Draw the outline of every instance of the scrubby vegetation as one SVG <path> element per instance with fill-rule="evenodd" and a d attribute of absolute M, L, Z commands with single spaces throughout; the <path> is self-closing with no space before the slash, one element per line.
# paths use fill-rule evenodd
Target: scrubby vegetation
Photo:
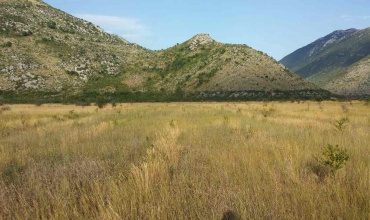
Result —
<path fill-rule="evenodd" d="M 0 117 L 0 219 L 236 219 L 368 219 L 370 211 L 370 166 L 368 154 L 370 139 L 370 123 L 369 106 L 355 100 L 348 106 L 349 111 L 343 113 L 341 102 L 314 102 L 284 103 L 266 102 L 232 103 L 170 103 L 114 104 L 101 106 L 84 104 L 80 106 L 51 104 L 36 105 L 3 105 Z M 339 120 L 333 116 L 348 118 L 350 122 L 340 133 L 332 122 Z M 272 110 L 270 115 L 264 116 L 263 112 Z M 312 155 L 318 155 L 321 160 L 315 160 Z"/>
<path fill-rule="evenodd" d="M 340 149 L 338 145 L 332 145 L 328 144 L 328 145 L 323 151 L 321 156 L 320 157 L 316 157 L 317 161 L 323 164 L 328 167 L 329 167 L 331 174 L 335 177 L 336 172 L 340 169 L 344 167 L 349 158 L 349 156 L 347 152 L 347 150 L 341 148 Z"/>

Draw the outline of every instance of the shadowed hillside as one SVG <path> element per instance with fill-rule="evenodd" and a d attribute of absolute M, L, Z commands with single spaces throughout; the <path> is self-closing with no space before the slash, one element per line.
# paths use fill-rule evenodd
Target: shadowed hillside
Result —
<path fill-rule="evenodd" d="M 302 48 L 283 58 L 280 62 L 288 68 L 303 77 L 313 82 L 319 86 L 330 91 L 338 94 L 359 96 L 366 95 L 370 95 L 370 67 L 368 62 L 370 53 L 370 28 L 361 30 L 351 29 L 340 31 L 336 31 Z"/>

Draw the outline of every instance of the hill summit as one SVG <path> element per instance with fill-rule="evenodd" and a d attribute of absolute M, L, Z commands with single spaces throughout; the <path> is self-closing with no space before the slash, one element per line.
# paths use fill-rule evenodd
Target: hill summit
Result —
<path fill-rule="evenodd" d="M 191 50 L 195 49 L 199 46 L 206 45 L 214 42 L 216 41 L 212 39 L 209 34 L 198 34 L 196 35 L 190 39 L 188 43 L 190 47 Z"/>

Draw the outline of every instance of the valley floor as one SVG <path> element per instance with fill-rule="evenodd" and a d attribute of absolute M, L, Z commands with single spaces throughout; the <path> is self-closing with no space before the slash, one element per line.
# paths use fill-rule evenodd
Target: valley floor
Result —
<path fill-rule="evenodd" d="M 249 219 L 370 219 L 370 104 L 363 102 L 302 102 L 298 103 L 260 102 L 239 102 L 235 103 L 155 103 L 121 104 L 99 108 L 95 106 L 43 105 L 0 105 L 0 219 L 218 219 L 236 217 Z M 336 145 L 347 150 L 349 159 L 346 165 L 333 176 L 323 164 L 316 160 L 329 144 Z M 337 123 L 343 118 L 350 119 L 340 127 Z"/>

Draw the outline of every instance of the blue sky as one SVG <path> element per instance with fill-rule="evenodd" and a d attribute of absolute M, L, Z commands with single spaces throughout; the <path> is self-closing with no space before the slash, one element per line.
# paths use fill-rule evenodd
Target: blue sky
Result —
<path fill-rule="evenodd" d="M 98 25 L 108 32 L 118 34 L 131 42 L 136 43 L 153 50 L 164 49 L 185 41 L 199 33 L 208 33 L 217 41 L 224 43 L 246 44 L 256 49 L 266 53 L 278 60 L 297 49 L 338 29 L 358 28 L 360 29 L 370 27 L 370 0 L 285 0 L 281 1 L 265 0 L 228 0 L 115 0 L 43 0 L 48 4 L 76 16 L 92 22 Z"/>

